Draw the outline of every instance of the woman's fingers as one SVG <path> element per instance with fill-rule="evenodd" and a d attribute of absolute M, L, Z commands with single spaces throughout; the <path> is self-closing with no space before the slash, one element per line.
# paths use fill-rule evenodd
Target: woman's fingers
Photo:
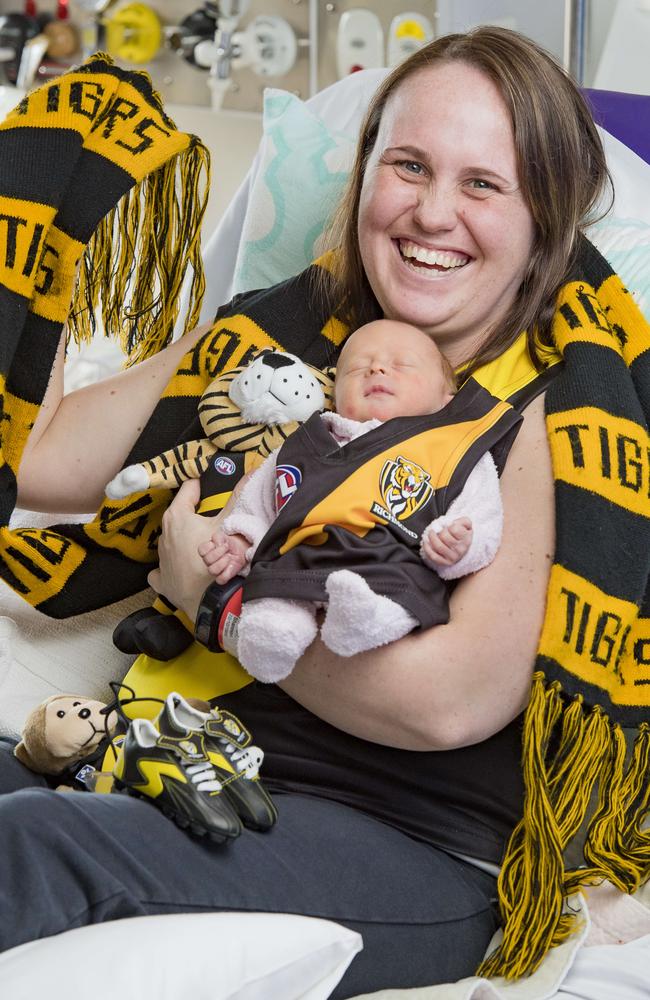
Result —
<path fill-rule="evenodd" d="M 161 535 L 158 542 L 159 568 L 157 575 L 151 574 L 152 585 L 171 602 L 187 613 L 189 617 L 194 617 L 202 594 L 212 578 L 202 558 L 198 553 L 199 545 L 208 542 L 215 527 L 210 518 L 196 514 L 195 507 L 199 500 L 200 488 L 197 480 L 188 480 L 180 488 L 163 517 Z"/>

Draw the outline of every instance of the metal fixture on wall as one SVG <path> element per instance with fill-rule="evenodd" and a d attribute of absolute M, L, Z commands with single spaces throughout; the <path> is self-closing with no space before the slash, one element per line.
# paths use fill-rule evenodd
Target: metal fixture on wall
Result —
<path fill-rule="evenodd" d="M 190 0 L 72 0 L 73 18 L 81 22 L 85 54 L 105 46 L 105 24 L 125 6 L 141 3 L 153 6 L 162 26 L 163 45 L 153 59 L 144 66 L 167 103 L 222 107 L 226 110 L 261 112 L 264 86 L 279 86 L 305 99 L 338 79 L 337 44 L 339 24 L 348 12 L 362 9 L 363 0 Z M 380 20 L 384 42 L 376 64 L 389 65 L 412 44 L 417 43 L 416 19 L 423 25 L 434 21 L 437 0 L 375 0 L 365 6 Z M 398 23 L 407 10 L 413 16 Z M 129 65 L 128 57 L 119 59 Z"/>
<path fill-rule="evenodd" d="M 220 0 L 214 37 L 200 42 L 194 50 L 194 58 L 197 65 L 209 68 L 208 84 L 210 88 L 212 108 L 222 108 L 224 98 L 231 85 L 233 70 L 247 67 L 260 77 L 283 77 L 292 69 L 296 61 L 298 45 L 294 30 L 284 18 L 272 15 L 258 15 L 244 30 L 236 31 L 240 18 L 246 14 L 250 5 L 249 0 Z"/>
<path fill-rule="evenodd" d="M 584 85 L 585 69 L 585 62 L 587 35 L 587 0 L 565 0 L 564 62 L 565 69 L 567 69 L 579 85 Z"/>

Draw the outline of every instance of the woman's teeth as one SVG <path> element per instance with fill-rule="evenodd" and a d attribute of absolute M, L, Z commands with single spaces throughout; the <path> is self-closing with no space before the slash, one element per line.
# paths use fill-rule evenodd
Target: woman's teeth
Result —
<path fill-rule="evenodd" d="M 402 256 L 410 262 L 414 261 L 432 267 L 442 268 L 447 270 L 461 267 L 469 262 L 470 257 L 464 254 L 435 250 L 431 250 L 410 242 L 399 242 L 399 248 Z"/>

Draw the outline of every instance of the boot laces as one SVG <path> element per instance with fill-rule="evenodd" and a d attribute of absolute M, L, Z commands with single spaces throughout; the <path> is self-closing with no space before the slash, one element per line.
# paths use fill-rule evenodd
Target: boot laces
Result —
<path fill-rule="evenodd" d="M 197 763 L 186 765 L 185 769 L 192 783 L 196 785 L 199 791 L 204 792 L 220 792 L 223 786 L 216 776 L 216 772 L 209 761 L 202 761 Z"/>
<path fill-rule="evenodd" d="M 237 748 L 230 744 L 225 748 L 230 756 L 230 760 L 234 765 L 238 773 L 245 771 L 248 778 L 253 779 L 258 777 L 259 772 L 264 756 L 263 752 L 260 747 L 250 746 L 246 748 Z"/>

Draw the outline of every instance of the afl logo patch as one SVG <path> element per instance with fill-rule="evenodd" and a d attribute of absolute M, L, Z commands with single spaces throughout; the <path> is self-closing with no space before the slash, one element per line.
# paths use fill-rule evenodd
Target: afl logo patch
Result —
<path fill-rule="evenodd" d="M 283 506 L 288 502 L 298 489 L 302 480 L 302 475 L 298 468 L 291 465 L 277 465 L 276 470 L 276 511 L 279 513 Z"/>
<path fill-rule="evenodd" d="M 233 460 L 225 456 L 220 456 L 214 461 L 213 466 L 216 472 L 222 475 L 227 476 L 233 475 L 236 471 L 236 467 Z"/>

